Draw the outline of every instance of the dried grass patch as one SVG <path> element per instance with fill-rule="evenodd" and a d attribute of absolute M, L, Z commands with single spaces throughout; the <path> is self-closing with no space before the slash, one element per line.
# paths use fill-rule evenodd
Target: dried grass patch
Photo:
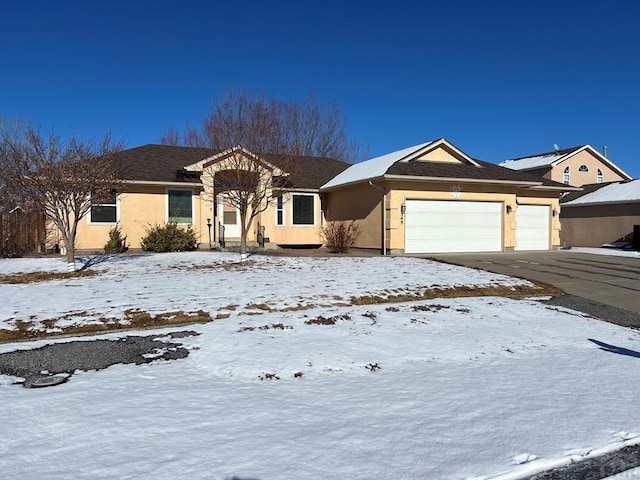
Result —
<path fill-rule="evenodd" d="M 59 273 L 61 272 L 35 272 L 0 275 L 0 283 L 9 284 L 24 284 L 47 281 L 60 280 L 83 277 L 91 277 L 97 275 L 98 272 L 94 270 L 83 270 L 81 271 Z"/>
<path fill-rule="evenodd" d="M 107 318 L 99 318 L 97 323 L 87 323 L 78 325 L 62 326 L 58 327 L 56 324 L 58 320 L 66 320 L 70 318 L 70 313 L 58 319 L 48 319 L 38 324 L 32 321 L 14 320 L 15 329 L 0 329 L 0 343 L 4 343 L 23 340 L 29 340 L 48 337 L 66 335 L 76 335 L 100 333 L 128 329 L 158 328 L 177 325 L 212 322 L 213 318 L 207 312 L 200 310 L 196 312 L 188 313 L 181 311 L 168 312 L 152 315 L 145 311 L 132 309 L 125 311 L 125 319 Z"/>
<path fill-rule="evenodd" d="M 515 298 L 533 296 L 552 296 L 563 295 L 566 293 L 558 288 L 541 282 L 533 281 L 529 281 L 534 285 L 520 285 L 510 286 L 500 285 L 478 286 L 463 286 L 447 288 L 430 288 L 418 289 L 400 294 L 389 295 L 385 296 L 377 295 L 351 296 L 351 305 L 364 305 L 407 302 L 426 300 L 437 298 L 453 298 L 470 297 L 491 296 L 508 297 Z"/>

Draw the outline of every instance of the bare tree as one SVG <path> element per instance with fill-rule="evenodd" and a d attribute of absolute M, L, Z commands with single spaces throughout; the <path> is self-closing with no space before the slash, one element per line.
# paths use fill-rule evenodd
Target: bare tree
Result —
<path fill-rule="evenodd" d="M 28 123 L 23 127 L 18 122 L 12 128 L 0 124 L 0 151 L 6 165 L 6 187 L 9 194 L 27 208 L 40 210 L 59 231 L 64 244 L 69 271 L 75 271 L 75 251 L 77 227 L 81 219 L 89 213 L 93 203 L 103 203 L 99 200 L 112 196 L 120 186 L 111 155 L 123 149 L 123 142 L 113 142 L 109 134 L 99 141 L 84 141 L 73 135 L 67 140 L 63 140 L 52 131 L 48 134 L 42 134 L 40 129 Z"/>
<path fill-rule="evenodd" d="M 306 102 L 284 101 L 244 92 L 237 94 L 232 91 L 212 105 L 210 114 L 204 119 L 200 131 L 188 126 L 181 137 L 175 128 L 170 128 L 162 137 L 163 143 L 208 147 L 220 153 L 216 156 L 216 164 L 203 169 L 203 183 L 215 202 L 218 195 L 222 193 L 230 207 L 237 208 L 240 218 L 240 247 L 242 260 L 247 257 L 247 237 L 255 218 L 269 206 L 276 196 L 286 191 L 286 177 L 296 170 L 295 156 L 328 157 L 346 161 L 355 161 L 359 152 L 357 145 L 348 139 L 346 132 L 347 121 L 335 101 L 325 109 L 318 105 L 312 95 Z"/>
<path fill-rule="evenodd" d="M 269 142 L 263 141 L 260 146 L 271 150 L 251 150 L 260 153 L 271 153 L 332 158 L 351 163 L 363 160 L 368 152 L 360 148 L 356 142 L 349 139 L 347 118 L 335 100 L 324 107 L 318 104 L 314 96 L 310 95 L 305 101 L 299 102 L 292 100 L 285 101 L 253 95 L 247 92 L 235 93 L 231 90 L 227 95 L 213 105 L 210 113 L 202 122 L 201 130 L 188 124 L 182 133 L 174 126 L 169 127 L 161 136 L 160 143 L 167 145 L 180 145 L 196 147 L 210 147 L 219 143 L 218 138 L 212 138 L 213 130 L 219 130 L 220 117 L 223 111 L 228 120 L 237 119 L 247 122 L 252 108 L 268 109 L 272 120 L 276 120 L 279 138 L 277 140 L 279 151 L 275 152 Z M 243 123 L 229 123 L 226 128 L 226 136 L 242 139 L 248 135 L 248 130 L 253 130 L 254 126 Z M 241 143 L 224 145 L 223 151 Z M 264 112 L 255 111 L 258 116 L 264 116 Z M 237 130 L 232 136 L 229 130 L 234 130 L 237 125 Z"/>
<path fill-rule="evenodd" d="M 214 203 L 221 192 L 224 196 L 224 201 L 230 206 L 238 210 L 240 229 L 240 251 L 242 260 L 246 259 L 248 234 L 256 217 L 265 210 L 273 199 L 278 180 L 286 175 L 288 168 L 283 169 L 283 161 L 289 159 L 285 153 L 285 138 L 281 105 L 274 100 L 243 93 L 239 95 L 231 93 L 221 101 L 214 105 L 210 115 L 204 122 L 202 136 L 209 147 L 221 153 L 217 155 L 215 164 L 203 171 L 203 183 L 209 187 Z M 279 159 L 279 166 L 265 161 L 259 154 L 263 152 L 269 152 L 272 159 Z"/>

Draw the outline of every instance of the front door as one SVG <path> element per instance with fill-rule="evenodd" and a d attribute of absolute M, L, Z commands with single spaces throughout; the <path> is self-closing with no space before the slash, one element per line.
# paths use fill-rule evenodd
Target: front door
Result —
<path fill-rule="evenodd" d="M 218 212 L 220 212 L 219 222 L 224 226 L 224 235 L 225 239 L 236 238 L 240 238 L 240 219 L 239 210 L 234 206 L 230 205 L 227 197 L 223 195 L 220 198 L 218 206 Z"/>

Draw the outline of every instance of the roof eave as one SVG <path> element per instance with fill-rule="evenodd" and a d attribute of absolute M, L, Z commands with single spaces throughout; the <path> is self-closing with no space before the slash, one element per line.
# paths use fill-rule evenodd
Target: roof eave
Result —
<path fill-rule="evenodd" d="M 382 179 L 387 180 L 421 181 L 444 182 L 478 183 L 485 184 L 499 184 L 521 186 L 529 186 L 533 187 L 538 186 L 542 186 L 542 182 L 526 181 L 515 181 L 507 180 L 485 179 L 467 178 L 451 177 L 438 177 L 416 176 L 394 175 L 384 175 Z"/>
<path fill-rule="evenodd" d="M 553 190 L 562 192 L 571 191 L 580 191 L 584 190 L 580 187 L 577 187 L 565 185 L 559 186 L 549 185 L 545 185 L 543 184 L 539 186 L 532 187 L 530 188 L 537 190 Z"/>
<path fill-rule="evenodd" d="M 195 182 L 175 182 L 161 181 L 139 180 L 119 180 L 123 183 L 128 184 L 138 185 L 159 186 L 172 186 L 195 187 L 203 187 L 203 183 Z"/>
<path fill-rule="evenodd" d="M 382 176 L 373 177 L 362 179 L 360 179 L 335 185 L 328 187 L 323 186 L 318 190 L 321 192 L 326 192 L 343 188 L 359 184 L 377 181 L 385 179 L 383 174 Z"/>
<path fill-rule="evenodd" d="M 640 203 L 640 198 L 633 200 L 617 200 L 594 202 L 586 202 L 582 203 L 572 204 L 572 202 L 561 204 L 561 208 L 569 208 L 597 206 L 613 205 L 624 204 L 635 204 Z"/>

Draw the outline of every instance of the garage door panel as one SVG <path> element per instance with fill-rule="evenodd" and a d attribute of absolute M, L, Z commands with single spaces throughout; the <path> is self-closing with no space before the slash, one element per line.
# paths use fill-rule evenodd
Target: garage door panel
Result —
<path fill-rule="evenodd" d="M 517 225 L 516 232 L 516 250 L 548 250 L 550 247 L 550 216 L 549 218 L 550 207 L 546 205 L 518 205 L 516 213 L 516 221 Z"/>
<path fill-rule="evenodd" d="M 430 253 L 453 252 L 502 251 L 502 203 L 495 202 L 436 201 L 424 200 L 406 200 L 405 253 Z"/>

